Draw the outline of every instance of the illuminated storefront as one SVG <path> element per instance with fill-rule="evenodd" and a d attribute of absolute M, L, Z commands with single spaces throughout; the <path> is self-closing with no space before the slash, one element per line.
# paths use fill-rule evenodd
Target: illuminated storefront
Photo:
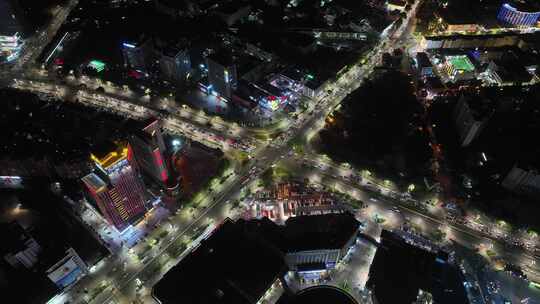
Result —
<path fill-rule="evenodd" d="M 18 58 L 23 45 L 23 41 L 20 36 L 18 32 L 13 35 L 8 36 L 4 35 L 0 35 L 0 62 L 10 62 Z"/>

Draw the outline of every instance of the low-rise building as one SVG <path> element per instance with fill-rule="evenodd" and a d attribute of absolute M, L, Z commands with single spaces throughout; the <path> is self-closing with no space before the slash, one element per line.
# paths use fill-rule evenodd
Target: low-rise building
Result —
<path fill-rule="evenodd" d="M 285 259 L 290 269 L 296 272 L 299 276 L 305 280 L 312 280 L 317 281 L 320 277 L 325 277 L 330 270 L 334 269 L 341 259 L 346 256 L 347 252 L 356 242 L 359 231 L 359 223 L 352 214 L 348 213 L 342 214 L 329 214 L 313 216 L 301 216 L 289 218 L 285 223 L 284 232 L 286 239 L 289 240 Z"/>
<path fill-rule="evenodd" d="M 66 256 L 61 259 L 56 263 L 49 268 L 46 272 L 48 278 L 60 288 L 62 289 L 72 285 L 88 273 L 88 269 L 86 264 L 76 252 L 73 248 L 68 248 L 66 251 Z"/>
<path fill-rule="evenodd" d="M 3 244 L 0 250 L 0 253 L 5 261 L 13 267 L 15 268 L 24 267 L 28 269 L 32 269 L 38 261 L 38 257 L 41 251 L 41 248 L 34 238 L 16 222 L 11 222 L 10 224 L 1 224 L 0 236 L 2 236 Z"/>
<path fill-rule="evenodd" d="M 269 289 L 278 286 L 286 293 L 291 292 L 285 277 L 289 275 L 289 271 L 293 271 L 305 279 L 316 280 L 327 271 L 334 268 L 355 242 L 358 234 L 359 224 L 352 214 L 333 214 L 331 215 L 303 216 L 289 219 L 285 226 L 280 226 L 265 218 L 257 220 L 239 220 L 234 222 L 228 218 L 209 236 L 204 239 L 183 259 L 174 267 L 153 287 L 152 295 L 160 304 L 179 303 L 220 303 L 251 304 L 260 303 Z"/>
<path fill-rule="evenodd" d="M 295 216 L 310 215 L 333 213 L 343 213 L 349 211 L 353 211 L 351 207 L 338 201 L 327 193 L 319 191 L 313 188 L 297 183 L 290 182 L 278 184 L 275 188 L 265 193 L 256 194 L 254 199 L 250 203 L 251 216 L 257 218 L 266 217 L 278 223 L 283 223 L 288 219 Z"/>
<path fill-rule="evenodd" d="M 435 252 L 426 250 L 418 246 L 414 242 L 387 230 L 383 230 L 381 234 L 381 242 L 378 248 L 369 272 L 367 286 L 373 293 L 375 303 L 384 304 L 407 303 L 431 303 L 424 301 L 432 299 L 434 303 L 449 304 L 461 303 L 465 304 L 469 303 L 465 287 L 463 275 L 455 264 L 451 263 L 447 253 L 442 251 Z"/>
<path fill-rule="evenodd" d="M 235 223 L 228 219 L 211 235 L 205 239 L 174 267 L 166 273 L 160 281 L 153 287 L 152 295 L 160 304 L 186 303 L 201 304 L 205 303 L 226 304 L 230 303 L 241 304 L 255 304 L 261 299 L 269 288 L 281 280 L 287 271 L 287 267 L 280 251 L 266 241 L 258 231 L 248 231 L 242 222 Z M 261 223 L 259 227 L 264 230 L 265 224 Z M 280 284 L 286 284 L 283 280 Z"/>
<path fill-rule="evenodd" d="M 290 67 L 281 72 L 278 77 L 282 77 L 283 81 L 287 81 L 291 83 L 291 88 L 296 91 L 307 97 L 314 98 L 319 97 L 323 90 L 325 83 L 322 83 L 316 79 L 316 76 L 307 72 L 303 72 L 299 69 L 292 67 Z"/>
<path fill-rule="evenodd" d="M 536 197 L 540 197 L 540 175 L 539 171 L 535 168 L 530 166 L 526 166 L 519 164 L 515 164 L 506 176 L 502 182 L 502 186 L 507 189 L 517 193 L 534 196 Z"/>
<path fill-rule="evenodd" d="M 455 82 L 474 79 L 476 76 L 476 68 L 467 55 L 459 55 L 455 56 L 445 56 L 444 70 L 448 77 L 451 81 Z"/>

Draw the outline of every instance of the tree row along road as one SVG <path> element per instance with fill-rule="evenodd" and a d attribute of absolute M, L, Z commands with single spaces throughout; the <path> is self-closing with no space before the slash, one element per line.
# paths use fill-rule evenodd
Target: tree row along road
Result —
<path fill-rule="evenodd" d="M 282 145 L 274 145 L 258 150 L 255 160 L 265 159 L 255 165 L 255 161 L 251 161 L 243 172 L 239 177 L 233 177 L 230 181 L 230 185 L 221 190 L 214 198 L 215 203 L 204 213 L 199 217 L 195 223 L 200 223 L 209 212 L 213 212 L 225 201 L 234 194 L 238 193 L 244 186 L 254 179 L 265 169 L 269 168 L 280 156 L 288 153 L 290 150 L 285 140 Z M 125 280 L 124 274 L 119 278 L 114 276 L 108 279 L 112 284 L 113 287 L 104 289 L 95 298 L 91 300 L 94 303 L 102 303 L 109 300 L 115 294 L 120 293 L 119 287 L 125 291 L 133 280 L 147 267 L 143 264 L 135 268 L 129 280 Z M 83 286 L 86 288 L 95 288 L 103 281 L 104 277 L 94 274 L 84 279 L 71 291 L 66 292 L 64 296 L 71 299 L 78 299 L 77 290 L 80 291 Z M 19 82 L 15 86 L 21 89 L 30 89 L 43 88 L 39 92 L 47 94 L 52 94 L 57 97 L 66 97 L 66 93 L 71 90 L 65 88 L 61 89 L 55 86 L 53 89 L 50 85 L 27 86 L 32 83 Z M 323 119 L 328 112 L 322 109 L 320 112 L 311 117 L 299 128 L 295 130 L 297 134 L 306 132 Z M 123 256 L 111 256 L 105 263 L 102 269 L 115 269 L 118 265 L 123 260 Z M 84 100 L 90 105 L 102 107 L 107 107 L 107 103 L 99 99 L 93 99 L 94 96 L 89 97 L 87 92 L 78 100 Z M 187 225 L 188 228 L 183 230 L 170 240 L 171 241 L 159 254 L 154 256 L 151 263 L 158 261 L 161 256 L 170 245 L 188 230 L 191 225 Z M 339 103 L 341 100 L 335 100 L 329 108 L 334 104 Z M 134 115 L 131 108 L 129 116 Z M 151 110 L 142 110 L 143 113 Z M 58 94 L 60 90 L 64 94 Z M 256 169 L 252 174 L 252 168 Z"/>
<path fill-rule="evenodd" d="M 103 290 L 90 302 L 95 303 L 105 303 L 114 297 L 132 299 L 134 279 L 144 274 L 148 282 L 154 282 L 162 275 L 161 271 L 146 273 L 150 269 L 157 266 L 156 263 L 162 263 L 161 259 L 165 257 L 167 265 L 177 262 L 177 258 L 166 258 L 166 250 L 183 236 L 197 235 L 198 229 L 207 225 L 210 219 L 217 221 L 228 214 L 222 212 L 227 206 L 226 202 L 233 197 L 237 196 L 244 187 L 257 179 L 261 172 L 269 168 L 292 150 L 287 143 L 292 138 L 317 130 L 329 112 L 342 101 L 346 94 L 326 98 L 313 102 L 319 105 L 309 114 L 304 112 L 297 127 L 292 127 L 289 133 L 278 143 L 269 144 L 251 139 L 248 147 L 254 154 L 253 159 L 213 195 L 205 195 L 203 199 L 208 205 L 199 216 L 190 220 L 183 220 L 178 216 L 172 220 L 182 228 L 162 241 L 161 248 L 157 253 L 152 251 L 149 262 L 132 265 L 127 277 L 124 272 L 110 273 L 111 269 L 115 269 L 125 262 L 127 253 L 110 256 L 101 267 L 105 270 L 88 276 L 82 280 L 72 289 L 65 292 L 64 296 L 73 300 L 80 300 L 80 296 L 76 291 L 85 288 L 94 288 L 104 280 L 108 279 L 112 287 Z M 215 140 L 218 136 L 222 138 L 241 139 L 237 137 L 232 137 L 190 118 L 169 113 L 164 115 L 151 108 L 132 101 L 120 100 L 108 94 L 99 94 L 66 86 L 43 83 L 35 86 L 21 80 L 14 87 L 24 90 L 28 90 L 61 98 L 71 97 L 85 105 L 100 108 L 105 108 L 113 112 L 140 119 L 156 115 L 161 116 L 166 123 L 167 128 L 200 140 L 222 146 L 222 140 Z M 346 88 L 349 92 L 362 84 L 361 77 L 370 75 L 376 62 L 382 53 L 388 50 L 390 46 L 389 39 L 385 37 L 365 58 L 369 58 L 368 63 L 363 66 L 356 65 L 329 88 Z M 421 216 L 435 228 L 443 223 L 437 219 L 408 208 L 401 208 L 413 216 Z M 482 236 L 452 227 L 456 232 L 482 241 Z M 408 20 L 397 32 L 402 33 L 409 24 Z M 395 205 L 397 202 L 385 200 L 387 204 Z M 522 258 L 523 254 L 518 254 L 517 259 Z M 223 127 L 228 125 L 217 123 Z M 242 140 L 248 136 L 244 134 Z M 244 146 L 240 150 L 247 150 Z M 417 10 L 415 5 L 412 11 Z"/>
<path fill-rule="evenodd" d="M 177 130 L 181 133 L 198 140 L 226 149 L 237 149 L 247 151 L 252 150 L 254 145 L 251 143 L 258 141 L 255 139 L 242 139 L 237 136 L 232 135 L 222 131 L 210 128 L 188 118 L 182 117 L 177 114 L 162 114 L 157 111 L 136 103 L 132 103 L 99 94 L 91 91 L 68 86 L 27 80 L 22 80 L 18 79 L 12 85 L 13 88 L 24 90 L 53 97 L 57 100 L 64 101 L 72 100 L 86 106 L 107 110 L 120 115 L 139 120 L 151 117 L 161 117 L 163 120 L 167 129 Z M 245 145 L 243 142 L 249 142 Z"/>
<path fill-rule="evenodd" d="M 325 171 L 315 167 L 311 167 L 308 171 L 297 168 L 296 172 L 303 172 L 303 176 L 310 178 L 313 174 L 317 174 L 325 178 L 316 182 L 331 189 L 333 188 L 342 193 L 353 196 L 359 195 L 371 204 L 380 205 L 386 209 L 390 210 L 392 206 L 399 206 L 402 216 L 407 216 L 411 218 L 421 218 L 422 224 L 425 225 L 424 230 L 430 232 L 435 231 L 441 227 L 446 227 L 450 228 L 449 237 L 458 243 L 472 249 L 481 246 L 493 244 L 492 250 L 499 256 L 503 257 L 508 262 L 521 266 L 530 279 L 536 281 L 540 280 L 540 259 L 524 250 L 519 248 L 507 248 L 503 242 L 492 236 L 473 229 L 467 226 L 449 222 L 444 219 L 417 209 L 398 200 L 389 198 L 379 199 L 375 201 L 366 199 L 372 197 L 369 190 L 362 190 L 360 185 L 340 176 L 333 175 Z M 341 187 L 335 187 L 337 181 Z"/>
<path fill-rule="evenodd" d="M 328 168 L 330 168 L 339 173 L 339 172 L 344 170 L 349 172 L 345 175 L 354 175 L 354 169 L 344 169 L 338 164 L 329 159 L 323 159 L 322 161 L 320 155 L 313 153 L 313 151 L 310 151 L 310 155 L 304 157 L 304 161 L 307 163 L 309 162 L 311 165 L 317 167 L 320 163 L 324 164 Z M 373 186 L 375 186 L 377 191 L 395 193 L 401 195 L 402 193 L 397 192 L 396 189 L 392 189 L 389 187 L 369 177 L 362 177 L 362 179 L 367 180 Z M 472 227 L 465 225 L 458 225 L 475 232 L 478 234 L 499 242 L 504 243 L 504 241 L 491 234 L 482 231 L 476 227 Z M 540 256 L 534 252 L 534 247 L 529 249 L 523 249 L 524 253 L 532 257 L 540 258 Z M 445 212 L 440 212 L 442 213 L 441 217 L 434 214 L 430 214 L 429 216 L 436 218 L 440 220 L 445 221 Z M 328 175 L 328 172 L 325 173 Z"/>

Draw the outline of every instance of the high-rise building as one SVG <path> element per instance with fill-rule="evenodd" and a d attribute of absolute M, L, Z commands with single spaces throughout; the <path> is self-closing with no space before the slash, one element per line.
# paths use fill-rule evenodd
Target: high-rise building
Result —
<path fill-rule="evenodd" d="M 232 55 L 222 51 L 211 55 L 206 58 L 208 73 L 208 79 L 209 85 L 208 89 L 209 93 L 215 92 L 215 93 L 228 99 L 232 98 L 232 91 L 236 88 L 237 80 L 237 73 L 236 66 L 232 57 Z"/>
<path fill-rule="evenodd" d="M 160 121 L 156 119 L 152 119 L 142 124 L 142 127 L 135 129 L 129 139 L 129 146 L 132 152 L 129 156 L 131 163 L 136 164 L 137 167 L 142 173 L 151 178 L 156 182 L 162 185 L 167 185 L 170 175 L 166 158 L 166 149 L 162 134 Z"/>
<path fill-rule="evenodd" d="M 191 62 L 188 49 L 175 46 L 166 48 L 161 52 L 161 56 L 159 61 L 160 65 L 160 70 L 164 78 L 176 84 L 186 80 L 188 78 L 191 71 Z"/>
<path fill-rule="evenodd" d="M 137 41 L 133 42 L 126 42 L 122 43 L 122 52 L 124 59 L 124 65 L 132 69 L 144 71 L 149 67 L 150 63 L 152 50 L 151 41 L 147 39 L 141 38 Z"/>
<path fill-rule="evenodd" d="M 459 101 L 454 111 L 454 114 L 456 125 L 460 140 L 462 146 L 468 146 L 472 141 L 478 137 L 485 126 L 490 116 L 491 108 L 482 106 L 485 103 L 481 101 L 472 102 L 468 97 L 462 96 Z"/>
<path fill-rule="evenodd" d="M 91 157 L 95 164 L 95 171 L 81 178 L 90 195 L 107 221 L 114 226 L 117 230 L 122 231 L 131 224 L 136 222 L 143 217 L 146 211 L 145 202 L 144 186 L 137 173 L 128 161 L 128 155 L 132 152 L 127 148 L 120 147 L 116 150 L 102 155 L 92 154 Z"/>
<path fill-rule="evenodd" d="M 501 7 L 497 16 L 497 19 L 502 22 L 515 26 L 520 27 L 534 27 L 539 22 L 540 18 L 540 11 L 532 12 L 528 12 L 523 10 L 519 10 L 515 7 L 505 2 Z"/>
<path fill-rule="evenodd" d="M 16 0 L 0 0 L 0 62 L 11 61 L 15 60 L 18 57 L 23 44 L 22 36 L 23 32 L 23 14 Z"/>

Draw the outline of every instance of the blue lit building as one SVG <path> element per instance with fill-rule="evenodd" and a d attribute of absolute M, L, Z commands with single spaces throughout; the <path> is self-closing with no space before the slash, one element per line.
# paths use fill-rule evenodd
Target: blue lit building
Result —
<path fill-rule="evenodd" d="M 502 22 L 515 26 L 522 27 L 530 27 L 535 26 L 538 21 L 540 17 L 540 12 L 527 12 L 518 10 L 514 7 L 507 3 L 504 3 L 501 7 L 498 14 L 497 19 Z"/>

